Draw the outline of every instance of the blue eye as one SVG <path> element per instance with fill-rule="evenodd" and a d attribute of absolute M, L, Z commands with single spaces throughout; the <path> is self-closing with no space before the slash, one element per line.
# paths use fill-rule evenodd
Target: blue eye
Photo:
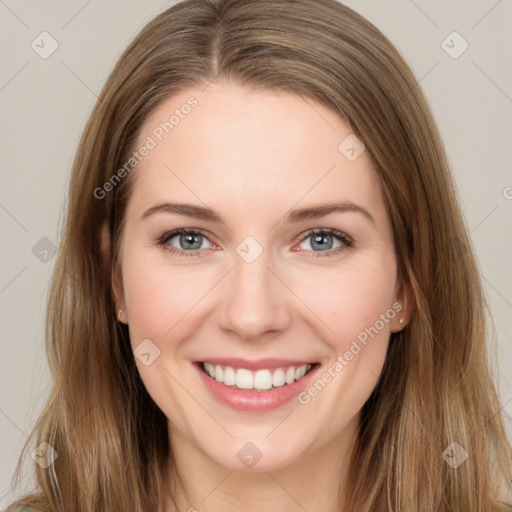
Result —
<path fill-rule="evenodd" d="M 165 248 L 171 252 L 186 256 L 199 256 L 198 251 L 202 248 L 209 248 L 207 247 L 202 247 L 202 243 L 208 240 L 202 233 L 201 231 L 192 229 L 179 229 L 163 235 L 158 242 L 166 247 Z M 170 240 L 177 238 L 178 247 L 170 244 Z"/>
<path fill-rule="evenodd" d="M 183 228 L 166 233 L 159 238 L 158 243 L 170 252 L 180 256 L 193 257 L 201 256 L 201 249 L 209 249 L 208 244 L 213 245 L 202 231 L 197 229 L 187 229 Z M 304 251 L 308 256 L 321 257 L 329 257 L 337 254 L 353 245 L 353 240 L 346 234 L 337 230 L 331 229 L 314 229 L 309 231 L 299 239 L 301 245 L 309 239 L 312 239 L 309 244 L 311 248 Z M 177 246 L 170 243 L 172 239 L 177 239 Z M 338 245 L 332 247 L 337 239 Z M 206 246 L 202 245 L 206 242 Z"/>
<path fill-rule="evenodd" d="M 307 233 L 301 240 L 301 244 L 310 239 L 311 241 L 309 244 L 313 250 L 311 256 L 318 257 L 328 257 L 339 253 L 343 250 L 353 245 L 353 240 L 346 234 L 333 229 L 313 229 Z M 334 249 L 333 247 L 333 239 L 338 241 L 339 243 Z"/>

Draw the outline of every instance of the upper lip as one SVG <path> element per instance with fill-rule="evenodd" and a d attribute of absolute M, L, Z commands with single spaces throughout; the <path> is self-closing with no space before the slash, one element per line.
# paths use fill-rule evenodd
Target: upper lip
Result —
<path fill-rule="evenodd" d="M 271 369 L 294 366 L 301 366 L 309 364 L 314 365 L 315 362 L 310 361 L 275 358 L 267 358 L 255 360 L 250 360 L 242 358 L 224 358 L 216 357 L 214 358 L 207 358 L 195 361 L 197 363 L 205 362 L 217 365 L 227 366 L 239 369 L 241 368 L 249 370 Z"/>

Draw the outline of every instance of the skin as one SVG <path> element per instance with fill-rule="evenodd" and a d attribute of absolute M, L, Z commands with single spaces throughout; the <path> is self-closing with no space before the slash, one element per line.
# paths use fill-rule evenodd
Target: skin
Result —
<path fill-rule="evenodd" d="M 295 399 L 271 412 L 239 412 L 217 401 L 204 386 L 191 362 L 217 356 L 257 359 L 265 357 L 297 358 L 321 363 L 319 377 L 350 348 L 352 341 L 398 301 L 403 304 L 405 291 L 399 279 L 390 223 L 379 185 L 367 150 L 351 162 L 337 148 L 351 132 L 347 122 L 316 101 L 285 92 L 258 92 L 232 84 L 218 82 L 203 90 L 190 88 L 160 104 L 141 129 L 141 142 L 193 94 L 199 104 L 137 165 L 132 197 L 129 201 L 118 269 L 117 308 L 123 308 L 122 321 L 128 323 L 133 349 L 148 338 L 161 352 L 148 367 L 136 358 L 137 368 L 150 395 L 169 420 L 169 434 L 178 469 L 185 480 L 179 494 L 180 510 L 217 511 L 296 511 L 337 512 L 344 509 L 336 494 L 343 491 L 348 460 L 357 435 L 361 408 L 374 389 L 384 364 L 390 333 L 402 329 L 408 321 L 407 307 L 389 321 L 325 388 L 306 405 Z M 356 212 L 338 212 L 292 224 L 283 220 L 288 210 L 340 200 L 350 201 L 368 210 L 375 222 Z M 197 257 L 176 256 L 157 241 L 164 233 L 180 228 L 195 228 L 205 231 Z M 165 201 L 189 203 L 214 209 L 223 219 L 224 224 L 163 212 L 140 218 L 148 208 Z M 313 247 L 314 237 L 304 237 L 311 228 L 336 229 L 353 238 L 353 245 L 334 255 L 333 251 L 343 243 L 327 235 L 331 256 L 315 257 L 327 251 Z M 250 264 L 236 253 L 236 248 L 249 235 L 261 245 L 263 253 Z M 247 442 L 255 444 L 263 457 L 250 469 L 237 458 L 237 453 Z M 176 235 L 165 244 L 191 252 Z"/>

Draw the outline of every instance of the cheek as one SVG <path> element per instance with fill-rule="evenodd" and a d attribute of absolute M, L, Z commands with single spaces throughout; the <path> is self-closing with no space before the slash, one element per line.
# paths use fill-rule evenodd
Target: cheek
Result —
<path fill-rule="evenodd" d="M 205 293 L 204 286 L 205 282 L 200 282 L 190 273 L 153 264 L 144 265 L 143 258 L 136 260 L 127 259 L 123 270 L 124 288 L 126 304 L 129 312 L 129 320 L 130 330 L 134 329 L 137 335 L 148 337 L 162 338 L 179 320 L 187 314 Z"/>
<path fill-rule="evenodd" d="M 322 287 L 315 288 L 317 292 L 308 294 L 311 301 L 308 305 L 317 316 L 316 325 L 325 333 L 324 340 L 332 350 L 330 360 L 315 382 L 299 396 L 299 402 L 313 408 L 316 414 L 325 415 L 329 418 L 329 428 L 333 435 L 362 408 L 374 389 L 383 368 L 390 339 L 391 321 L 396 312 L 393 306 L 396 281 L 394 258 L 385 258 L 381 256 L 372 262 L 366 261 L 363 265 L 339 271 Z"/>
<path fill-rule="evenodd" d="M 124 296 L 129 317 L 128 321 L 132 345 L 135 346 L 144 339 L 149 338 L 162 350 L 173 345 L 170 341 L 187 337 L 193 329 L 197 327 L 197 316 L 204 314 L 204 307 L 215 284 L 219 279 L 219 269 L 213 265 L 197 266 L 192 258 L 191 264 L 184 260 L 183 265 L 167 263 L 170 256 L 165 255 L 165 249 L 140 247 L 132 241 L 130 251 L 126 251 L 123 261 L 123 280 Z"/>
<path fill-rule="evenodd" d="M 189 402 L 189 398 L 180 385 L 175 385 L 173 377 L 179 382 L 184 382 L 187 375 L 180 372 L 185 368 L 175 364 L 180 348 L 178 340 L 186 339 L 191 329 L 189 321 L 194 316 L 194 308 L 207 290 L 206 280 L 198 283 L 191 273 L 181 269 L 171 268 L 155 261 L 155 257 L 147 254 L 151 251 L 141 250 L 133 250 L 123 259 L 123 281 L 125 302 L 129 314 L 128 321 L 131 345 L 134 350 L 145 340 L 149 339 L 160 351 L 159 356 L 147 366 L 136 360 L 139 373 L 147 391 L 166 416 L 181 429 L 186 429 L 184 421 L 188 416 L 186 406 Z"/>
<path fill-rule="evenodd" d="M 304 296 L 307 297 L 307 304 L 317 317 L 319 326 L 323 324 L 322 332 L 326 332 L 326 339 L 330 339 L 330 344 L 337 354 L 343 354 L 351 345 L 352 341 L 358 339 L 363 342 L 368 339 L 381 340 L 386 345 L 390 331 L 390 322 L 396 313 L 392 307 L 395 291 L 396 278 L 394 258 L 381 256 L 358 266 L 341 268 L 330 276 L 328 280 L 322 280 L 321 285 L 311 286 L 311 280 L 307 290 L 302 286 Z M 385 350 L 386 346 L 381 346 L 380 351 Z"/>

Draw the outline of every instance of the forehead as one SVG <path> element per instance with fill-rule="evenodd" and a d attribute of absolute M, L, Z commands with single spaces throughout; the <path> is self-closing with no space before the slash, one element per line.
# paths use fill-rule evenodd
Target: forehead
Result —
<path fill-rule="evenodd" d="M 382 208 L 379 183 L 366 150 L 353 160 L 354 151 L 346 153 L 354 147 L 356 156 L 362 147 L 345 121 L 333 111 L 310 98 L 283 91 L 257 91 L 236 85 L 212 84 L 204 90 L 192 88 L 180 92 L 162 102 L 146 121 L 140 131 L 138 147 L 145 144 L 151 147 L 136 168 L 132 203 L 141 208 L 151 201 L 180 200 L 203 202 L 216 209 L 232 210 L 233 214 L 260 215 L 275 208 L 285 211 L 297 203 L 343 200 L 353 201 L 375 211 Z"/>

